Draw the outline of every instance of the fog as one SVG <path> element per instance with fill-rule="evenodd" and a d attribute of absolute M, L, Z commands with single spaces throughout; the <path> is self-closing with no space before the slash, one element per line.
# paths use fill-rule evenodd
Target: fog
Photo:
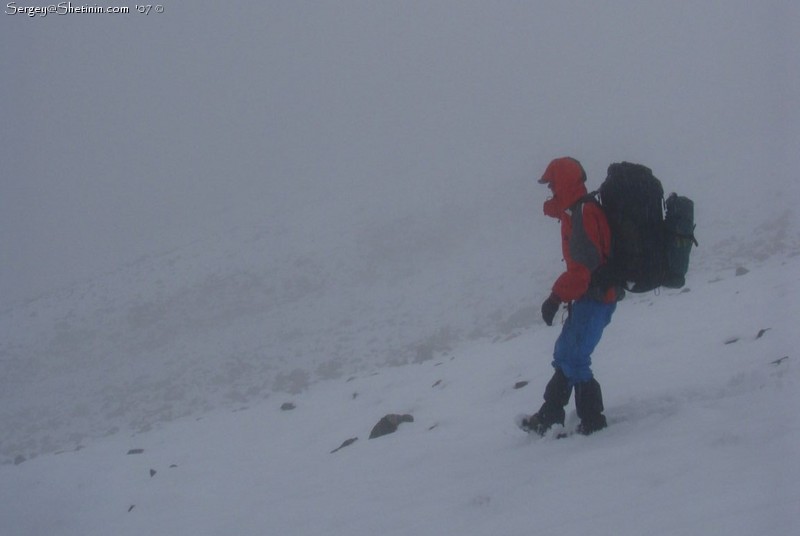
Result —
<path fill-rule="evenodd" d="M 464 336 L 488 336 L 532 321 L 529 308 L 539 303 L 560 268 L 557 227 L 540 213 L 547 192 L 535 182 L 551 158 L 570 154 L 584 162 L 591 187 L 599 186 L 611 161 L 628 160 L 649 164 L 666 187 L 696 199 L 699 242 L 692 266 L 727 267 L 798 249 L 797 217 L 800 76 L 797 2 L 675 2 L 658 7 L 631 1 L 588 6 L 585 2 L 410 1 L 270 2 L 166 4 L 162 13 L 48 15 L 0 17 L 0 124 L 0 229 L 0 303 L 6 399 L 15 401 L 5 424 L 47 421 L 57 408 L 76 406 L 58 418 L 87 420 L 81 432 L 126 420 L 133 427 L 219 403 L 218 397 L 241 400 L 304 387 L 311 378 L 339 376 L 357 363 L 404 363 L 444 348 Z M 70 374 L 97 379 L 92 394 L 69 382 Z M 99 400 L 104 404 L 102 420 L 88 407 Z M 39 424 L 29 434 L 50 434 L 52 426 Z M 54 447 L 43 439 L 32 451 Z"/>
<path fill-rule="evenodd" d="M 669 184 L 692 190 L 712 173 L 726 173 L 732 188 L 751 188 L 744 178 L 765 182 L 796 168 L 798 76 L 796 65 L 798 8 L 791 2 L 680 3 L 656 7 L 616 1 L 589 9 L 583 3 L 427 2 L 254 2 L 225 7 L 213 3 L 165 4 L 161 14 L 2 16 L 2 148 L 4 167 L 0 193 L 3 261 L 0 266 L 3 302 L 14 302 L 113 270 L 146 254 L 168 250 L 249 221 L 290 221 L 292 215 L 314 213 L 325 227 L 354 212 L 402 217 L 424 206 L 434 209 L 444 203 L 464 203 L 495 189 L 526 198 L 537 214 L 542 197 L 530 184 L 552 157 L 569 153 L 581 159 L 597 182 L 610 161 L 625 159 L 647 162 Z"/>

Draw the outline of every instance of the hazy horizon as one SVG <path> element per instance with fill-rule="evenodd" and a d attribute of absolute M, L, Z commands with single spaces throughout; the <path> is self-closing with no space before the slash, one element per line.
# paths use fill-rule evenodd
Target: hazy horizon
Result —
<path fill-rule="evenodd" d="M 34 16 L 2 15 L 2 141 L 0 151 L 6 165 L 0 185 L 0 282 L 4 305 L 16 303 L 118 269 L 146 255 L 158 254 L 246 226 L 286 227 L 309 242 L 327 229 L 369 228 L 446 208 L 465 224 L 477 213 L 501 221 L 512 198 L 528 199 L 532 218 L 539 218 L 542 195 L 533 181 L 551 158 L 569 153 L 583 161 L 594 184 L 599 183 L 609 162 L 626 159 L 650 164 L 666 185 L 698 199 L 744 209 L 769 203 L 788 208 L 796 188 L 798 132 L 797 5 L 791 2 L 647 5 L 624 1 L 588 8 L 582 3 L 442 2 L 258 3 L 224 8 L 210 3 L 164 4 L 163 14 Z M 702 232 L 722 241 L 725 223 L 705 213 Z M 729 192 L 709 186 L 727 177 Z M 531 219 L 497 223 L 530 226 Z"/>

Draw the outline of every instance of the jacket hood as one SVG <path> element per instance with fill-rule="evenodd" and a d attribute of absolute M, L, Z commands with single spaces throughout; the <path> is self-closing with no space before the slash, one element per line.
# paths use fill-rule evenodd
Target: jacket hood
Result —
<path fill-rule="evenodd" d="M 549 184 L 553 193 L 553 198 L 545 202 L 545 214 L 554 217 L 559 217 L 562 212 L 574 204 L 582 197 L 586 195 L 587 191 L 585 186 L 586 174 L 580 162 L 570 157 L 563 157 L 551 161 L 538 183 Z"/>

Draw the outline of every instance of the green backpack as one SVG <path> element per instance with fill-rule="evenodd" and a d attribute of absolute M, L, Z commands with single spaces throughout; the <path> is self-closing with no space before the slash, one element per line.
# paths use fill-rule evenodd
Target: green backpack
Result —
<path fill-rule="evenodd" d="M 682 288 L 685 283 L 685 276 L 688 270 L 690 254 L 693 245 L 698 247 L 698 243 L 694 235 L 695 226 L 694 219 L 694 202 L 690 199 L 673 193 L 666 199 L 666 213 L 664 221 L 665 252 L 666 262 L 662 285 L 669 288 Z"/>
<path fill-rule="evenodd" d="M 607 176 L 599 190 L 589 195 L 588 199 L 599 203 L 605 213 L 611 232 L 611 254 L 608 262 L 593 273 L 593 283 L 601 289 L 612 286 L 636 293 L 647 292 L 662 286 L 669 288 L 680 288 L 684 285 L 692 246 L 697 244 L 694 235 L 694 202 L 688 198 L 672 194 L 665 201 L 661 183 L 647 166 L 625 162 L 610 164 Z"/>

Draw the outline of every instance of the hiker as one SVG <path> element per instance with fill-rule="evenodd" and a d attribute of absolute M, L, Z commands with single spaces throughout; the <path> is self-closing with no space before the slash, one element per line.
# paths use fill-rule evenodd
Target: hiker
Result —
<path fill-rule="evenodd" d="M 577 413 L 580 419 L 577 432 L 586 435 L 607 427 L 600 385 L 594 377 L 591 367 L 591 356 L 615 310 L 617 298 L 622 292 L 614 287 L 604 288 L 592 282 L 592 273 L 608 259 L 611 246 L 611 233 L 603 210 L 597 203 L 587 200 L 586 172 L 575 158 L 565 157 L 553 160 L 547 167 L 539 183 L 547 185 L 553 194 L 544 204 L 544 214 L 560 220 L 561 226 L 563 257 L 566 263 L 566 271 L 558 277 L 549 296 L 542 305 L 541 310 L 545 323 L 550 327 L 563 302 L 567 304 L 568 316 L 555 345 L 552 364 L 555 371 L 544 391 L 544 402 L 539 411 L 521 422 L 526 430 L 543 435 L 555 424 L 564 425 L 566 407 L 574 388 Z"/>

